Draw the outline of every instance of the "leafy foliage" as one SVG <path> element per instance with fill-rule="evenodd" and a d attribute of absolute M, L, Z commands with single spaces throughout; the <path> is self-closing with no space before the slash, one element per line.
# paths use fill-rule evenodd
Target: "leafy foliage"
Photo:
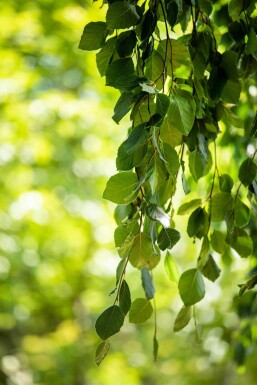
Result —
<path fill-rule="evenodd" d="M 109 179 L 103 197 L 124 207 L 119 219 L 114 239 L 125 262 L 117 283 L 118 292 L 113 306 L 106 310 L 110 318 L 110 308 L 118 313 L 117 299 L 121 296 L 126 268 L 129 263 L 134 267 L 141 270 L 146 299 L 138 298 L 133 301 L 129 313 L 129 321 L 135 323 L 144 322 L 150 318 L 153 310 L 151 302 L 155 292 L 150 271 L 160 262 L 162 252 L 167 252 L 164 264 L 170 281 L 178 283 L 179 294 L 185 306 L 180 311 L 175 322 L 174 330 L 178 331 L 187 325 L 191 316 L 191 307 L 205 297 L 205 285 L 203 276 L 213 282 L 220 276 L 221 271 L 215 260 L 214 253 L 228 255 L 232 249 L 243 258 L 256 254 L 254 235 L 256 231 L 256 174 L 257 170 L 255 142 L 256 124 L 254 105 L 250 103 L 249 87 L 256 77 L 257 62 L 256 27 L 257 13 L 254 2 L 231 1 L 228 5 L 223 2 L 171 0 L 134 4 L 126 0 L 107 3 L 106 24 L 109 36 L 103 46 L 104 24 L 94 23 L 93 28 L 98 35 L 98 42 L 91 33 L 92 24 L 86 26 L 80 44 L 81 48 L 103 48 L 97 55 L 97 64 L 101 75 L 106 75 L 106 85 L 119 90 L 121 94 L 115 106 L 113 119 L 117 124 L 128 112 L 131 123 L 127 138 L 119 148 L 116 161 L 118 173 Z M 195 242 L 199 239 L 202 243 L 199 257 L 194 268 L 184 271 L 179 279 L 175 261 L 167 251 L 185 241 L 187 235 L 176 229 L 176 217 L 175 198 L 180 189 L 180 177 L 185 195 L 204 179 L 205 184 L 200 197 L 194 197 L 177 209 L 177 215 L 188 215 L 187 234 Z M 238 168 L 235 178 L 223 171 L 216 150 L 236 140 L 235 146 Z M 104 339 L 117 332 L 121 325 L 121 317 L 114 321 L 113 330 L 98 334 Z M 249 117 L 242 123 L 244 101 L 248 98 L 250 107 Z M 224 23 L 225 33 L 221 36 L 219 32 L 219 18 L 220 12 L 225 19 Z M 241 289 L 241 294 L 253 286 L 249 281 Z M 239 142 L 232 132 L 242 129 Z M 154 357 L 158 351 L 155 332 L 154 339 Z M 200 327 L 196 326 L 197 335 Z"/>

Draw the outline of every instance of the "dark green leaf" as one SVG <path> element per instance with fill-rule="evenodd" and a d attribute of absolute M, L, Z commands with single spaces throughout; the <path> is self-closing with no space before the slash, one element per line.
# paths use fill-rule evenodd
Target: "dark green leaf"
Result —
<path fill-rule="evenodd" d="M 124 204 L 133 201 L 135 197 L 131 195 L 137 185 L 138 181 L 136 174 L 130 171 L 125 171 L 114 175 L 108 180 L 106 187 L 103 194 L 103 198 L 111 201 L 115 203 Z"/>
<path fill-rule="evenodd" d="M 177 284 L 179 280 L 180 275 L 175 261 L 171 254 L 168 251 L 167 253 L 164 261 L 164 265 L 166 273 L 170 281 L 175 283 Z"/>
<path fill-rule="evenodd" d="M 176 1 L 169 1 L 167 5 L 167 19 L 169 24 L 171 28 L 173 28 L 177 22 L 178 12 L 178 5 Z"/>
<path fill-rule="evenodd" d="M 162 93 L 158 93 L 156 96 L 156 110 L 155 112 L 161 115 L 162 118 L 164 119 L 168 111 L 170 104 L 170 98 L 166 95 Z"/>
<path fill-rule="evenodd" d="M 108 28 L 113 29 L 125 29 L 135 25 L 140 21 L 140 16 L 138 12 L 138 8 L 134 5 L 131 4 L 126 1 L 118 1 L 109 5 L 109 8 L 106 15 L 106 20 Z"/>
<path fill-rule="evenodd" d="M 125 280 L 123 280 L 121 286 L 119 296 L 119 306 L 122 311 L 124 314 L 125 315 L 128 313 L 131 307 L 131 298 L 129 286 Z"/>
<path fill-rule="evenodd" d="M 124 315 L 121 309 L 117 305 L 113 305 L 104 311 L 98 318 L 95 325 L 96 331 L 102 340 L 105 340 L 115 334 L 118 333 L 124 322 Z"/>
<path fill-rule="evenodd" d="M 205 210 L 199 207 L 191 214 L 188 221 L 187 232 L 190 237 L 196 237 L 200 239 L 206 234 L 208 227 L 208 225 L 209 221 L 208 216 Z"/>
<path fill-rule="evenodd" d="M 155 12 L 151 9 L 148 9 L 144 15 L 141 28 L 141 41 L 143 41 L 149 38 L 153 33 L 155 29 L 157 22 L 157 16 Z"/>
<path fill-rule="evenodd" d="M 151 203 L 147 206 L 146 211 L 147 215 L 153 220 L 155 221 L 159 221 L 162 225 L 165 229 L 166 228 L 170 226 L 170 218 L 161 207 L 159 207 L 155 204 Z"/>
<path fill-rule="evenodd" d="M 243 295 L 245 291 L 251 290 L 253 288 L 257 285 L 257 275 L 255 275 L 249 279 L 245 284 L 239 285 L 240 287 L 239 296 L 242 296 Z"/>
<path fill-rule="evenodd" d="M 152 277 L 149 272 L 149 269 L 145 267 L 141 270 L 142 285 L 144 289 L 147 301 L 154 298 L 155 291 L 155 288 L 153 282 Z"/>
<path fill-rule="evenodd" d="M 157 241 L 159 246 L 161 250 L 169 249 L 173 248 L 180 238 L 180 234 L 177 230 L 169 228 L 163 228 L 160 233 Z"/>
<path fill-rule="evenodd" d="M 178 313 L 174 323 L 174 329 L 173 327 L 174 332 L 177 332 L 181 330 L 187 326 L 190 321 L 192 313 L 192 309 L 191 306 L 183 306 Z"/>
<path fill-rule="evenodd" d="M 107 26 L 105 22 L 91 22 L 85 26 L 79 45 L 79 48 L 83 50 L 94 50 L 98 49 L 102 47 L 106 38 L 108 31 Z"/>
<path fill-rule="evenodd" d="M 255 178 L 256 177 L 257 167 L 255 163 L 252 158 L 247 158 L 241 165 L 239 171 L 239 178 L 245 187 L 246 186 L 250 185 Z"/>
<path fill-rule="evenodd" d="M 195 269 L 191 269 L 186 271 L 181 275 L 178 285 L 180 295 L 186 307 L 194 304 L 198 302 L 204 297 L 205 293 L 205 287 L 203 279 L 201 274 L 199 270 Z"/>
<path fill-rule="evenodd" d="M 185 194 L 189 194 L 191 191 L 191 190 L 187 182 L 187 180 L 185 176 L 184 172 L 182 172 L 182 177 L 181 175 L 182 181 L 182 186 Z"/>
<path fill-rule="evenodd" d="M 211 71 L 210 76 L 208 82 L 208 89 L 210 97 L 215 101 L 217 101 L 221 96 L 223 90 L 227 82 L 227 77 L 226 73 L 224 69 L 220 67 L 214 67 Z"/>
<path fill-rule="evenodd" d="M 190 213 L 195 209 L 197 208 L 201 205 L 202 201 L 201 199 L 194 199 L 181 205 L 178 209 L 177 214 L 180 215 L 184 215 Z"/>
<path fill-rule="evenodd" d="M 257 111 L 251 128 L 250 136 L 251 140 L 252 138 L 256 138 L 257 132 Z"/>
<path fill-rule="evenodd" d="M 118 150 L 118 154 L 116 160 L 116 166 L 118 170 L 131 170 L 135 167 L 140 165 L 142 162 L 147 152 L 147 143 L 141 147 L 137 149 L 138 150 L 133 153 L 129 154 L 125 151 L 125 142 L 123 142 L 119 148 Z"/>
<path fill-rule="evenodd" d="M 197 149 L 196 149 L 190 153 L 189 156 L 189 168 L 192 175 L 195 181 L 197 181 L 204 175 L 205 169 L 207 162 L 207 158 L 205 161 L 205 159 L 201 152 Z"/>
<path fill-rule="evenodd" d="M 133 93 L 131 92 L 127 93 L 125 92 L 123 93 L 122 93 L 117 102 L 114 108 L 114 114 L 112 118 L 116 123 L 119 123 L 122 118 L 128 113 L 131 107 L 133 97 Z"/>
<path fill-rule="evenodd" d="M 231 0 L 228 4 L 228 12 L 230 17 L 234 20 L 238 19 L 240 15 L 244 8 L 243 7 L 243 1 L 241 0 Z"/>
<path fill-rule="evenodd" d="M 248 36 L 248 40 L 245 49 L 245 51 L 247 55 L 256 53 L 257 49 L 257 38 L 256 34 L 254 30 L 254 28 L 251 28 L 250 32 Z"/>
<path fill-rule="evenodd" d="M 129 322 L 132 323 L 138 324 L 146 322 L 151 316 L 153 312 L 153 309 L 151 303 L 147 300 L 143 298 L 138 298 L 133 301 L 129 314 Z"/>
<path fill-rule="evenodd" d="M 101 76 L 104 76 L 108 67 L 112 57 L 114 53 L 115 47 L 116 37 L 112 37 L 105 42 L 102 48 L 96 55 L 96 61 L 98 70 Z"/>
<path fill-rule="evenodd" d="M 232 189 L 233 185 L 233 179 L 227 174 L 222 174 L 219 178 L 219 186 L 221 191 L 224 192 L 230 193 Z"/>
<path fill-rule="evenodd" d="M 211 254 L 209 254 L 209 255 L 206 262 L 201 270 L 202 274 L 207 278 L 213 282 L 219 277 L 221 271 Z"/>
<path fill-rule="evenodd" d="M 201 10 L 209 16 L 212 12 L 212 5 L 210 0 L 198 0 L 198 5 Z"/>
<path fill-rule="evenodd" d="M 122 91 L 128 92 L 135 88 L 139 84 L 138 79 L 134 72 L 134 66 L 133 62 L 131 58 L 124 58 L 113 61 L 108 67 L 106 71 L 106 85 L 119 89 Z"/>
<path fill-rule="evenodd" d="M 127 139 L 124 143 L 124 149 L 127 153 L 128 154 L 134 153 L 136 151 L 146 143 L 149 137 L 149 134 L 145 127 L 145 123 L 142 124 L 132 129 Z"/>
<path fill-rule="evenodd" d="M 96 350 L 95 359 L 96 364 L 99 366 L 104 359 L 107 355 L 109 351 L 110 347 L 110 343 L 108 339 L 99 344 Z"/>
<path fill-rule="evenodd" d="M 137 42 L 136 34 L 134 30 L 128 30 L 130 31 L 123 32 L 119 35 L 116 41 L 116 49 L 120 57 L 124 57 L 129 56 L 132 54 Z"/>

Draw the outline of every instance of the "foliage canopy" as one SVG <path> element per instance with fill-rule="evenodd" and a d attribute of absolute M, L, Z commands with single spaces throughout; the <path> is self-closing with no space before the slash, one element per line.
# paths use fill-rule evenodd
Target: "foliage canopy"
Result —
<path fill-rule="evenodd" d="M 105 22 L 92 22 L 86 25 L 79 45 L 81 49 L 93 50 L 100 49 L 96 56 L 96 63 L 101 76 L 105 76 L 107 85 L 120 91 L 120 96 L 114 108 L 113 120 L 118 124 L 129 112 L 131 124 L 127 138 L 119 147 L 116 162 L 118 172 L 109 179 L 102 197 L 118 204 L 115 213 L 115 218 L 118 226 L 115 232 L 115 243 L 121 259 L 117 269 L 116 293 L 113 305 L 102 313 L 96 323 L 96 331 L 104 341 L 119 331 L 127 314 L 131 323 L 146 322 L 155 310 L 153 276 L 152 271 L 162 259 L 161 255 L 166 252 L 165 267 L 169 277 L 174 280 L 177 273 L 175 258 L 169 252 L 179 242 L 184 242 L 186 235 L 176 230 L 176 215 L 184 215 L 187 220 L 187 234 L 195 242 L 201 242 L 201 247 L 193 268 L 186 269 L 178 280 L 179 294 L 184 304 L 175 321 L 174 330 L 178 331 L 187 325 L 192 314 L 192 307 L 205 297 L 205 280 L 216 281 L 220 276 L 221 268 L 217 263 L 220 254 L 226 265 L 226 256 L 232 252 L 242 258 L 251 257 L 253 261 L 257 256 L 256 240 L 257 174 L 256 155 L 257 116 L 255 109 L 257 58 L 257 9 L 254 1 L 246 1 L 156 0 L 140 2 L 122 0 L 103 2 L 107 9 Z M 134 267 L 141 270 L 142 282 L 146 298 L 137 298 L 131 303 L 129 286 L 125 280 L 126 269 L 129 263 Z M 235 179 L 221 169 L 219 158 L 223 147 L 233 144 L 237 164 Z M 176 194 L 181 194 L 180 183 L 186 196 L 196 189 L 202 178 L 204 182 L 200 196 L 189 199 L 177 209 L 175 205 Z M 249 278 L 240 288 L 239 296 L 256 285 L 257 278 L 254 261 Z M 154 356 L 157 356 L 158 344 L 155 324 L 154 339 Z M 106 353 L 106 344 L 100 343 L 102 351 Z M 100 363 L 98 346 L 96 362 Z"/>

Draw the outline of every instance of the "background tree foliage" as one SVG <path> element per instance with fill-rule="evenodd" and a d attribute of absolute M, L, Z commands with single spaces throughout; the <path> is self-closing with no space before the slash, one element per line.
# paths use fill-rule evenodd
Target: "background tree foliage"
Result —
<path fill-rule="evenodd" d="M 83 384 L 108 385 L 121 382 L 125 385 L 153 384 L 157 385 L 173 381 L 180 384 L 256 383 L 255 353 L 256 327 L 253 315 L 255 291 L 248 291 L 239 299 L 237 283 L 244 283 L 247 272 L 255 266 L 255 254 L 242 261 L 233 251 L 225 253 L 221 259 L 216 252 L 212 254 L 222 271 L 217 283 L 205 280 L 206 294 L 196 309 L 197 328 L 192 320 L 178 335 L 173 332 L 174 322 L 182 305 L 176 283 L 181 272 L 195 268 L 201 245 L 187 239 L 185 216 L 175 215 L 176 228 L 183 236 L 172 250 L 172 256 L 159 263 L 153 271 L 156 294 L 150 282 L 148 269 L 142 269 L 142 276 L 148 299 L 141 284 L 141 272 L 128 266 L 125 278 L 131 287 L 131 298 L 136 301 L 120 333 L 112 337 L 111 352 L 99 369 L 94 362 L 95 348 L 100 341 L 94 330 L 94 324 L 102 309 L 112 305 L 114 296 L 108 297 L 115 285 L 114 270 L 119 259 L 114 251 L 113 240 L 114 223 L 111 217 L 114 205 L 101 201 L 107 178 L 115 173 L 114 155 L 121 141 L 125 139 L 128 120 L 118 127 L 111 120 L 113 106 L 120 95 L 118 91 L 105 87 L 96 70 L 94 54 L 85 54 L 77 49 L 80 33 L 86 22 L 104 20 L 106 9 L 83 1 L 67 0 L 10 1 L 1 1 L 1 55 L 0 82 L 1 128 L 0 161 L 1 165 L 0 256 L 0 384 L 17 385 Z M 246 157 L 248 140 L 244 130 L 226 122 L 220 126 L 222 133 L 219 140 L 218 167 L 220 174 L 228 173 L 238 187 L 238 167 Z M 153 366 L 151 354 L 154 326 L 153 317 L 144 325 L 138 324 L 138 310 L 154 294 L 156 299 L 159 348 L 157 364 Z M 248 131 L 254 118 L 251 114 L 256 104 L 255 80 L 249 73 L 236 112 L 247 123 Z M 204 199 L 209 180 L 201 178 L 196 185 L 186 165 L 185 175 L 192 190 L 187 200 Z M 225 35 L 228 17 L 226 3 L 217 5 L 221 36 Z M 211 241 L 220 253 L 226 244 L 220 233 L 216 232 Z M 167 223 L 167 217 L 150 205 L 148 214 Z M 181 205 L 180 198 L 185 195 L 180 187 L 174 201 L 176 213 Z M 239 197 L 250 209 L 246 189 L 241 188 Z M 128 308 L 128 301 L 123 301 L 119 304 L 125 313 Z M 191 312 L 188 308 L 180 317 L 185 321 Z M 200 324 L 203 329 L 202 344 L 198 342 Z M 178 210 L 185 215 L 190 207 L 186 205 Z M 123 284 L 120 291 L 126 298 L 127 286 Z M 167 237 L 163 233 L 159 243 L 164 245 Z M 119 51 L 130 45 L 120 44 Z M 216 230 L 224 232 L 225 228 L 217 226 Z M 116 122 L 121 116 L 116 111 Z M 251 230 L 256 223 L 251 219 Z M 171 173 L 175 172 L 171 161 Z"/>

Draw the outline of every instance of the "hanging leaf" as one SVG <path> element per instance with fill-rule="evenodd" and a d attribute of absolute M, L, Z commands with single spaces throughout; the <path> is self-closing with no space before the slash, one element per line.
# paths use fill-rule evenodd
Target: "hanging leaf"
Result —
<path fill-rule="evenodd" d="M 248 158 L 242 163 L 239 169 L 239 178 L 243 185 L 246 186 L 250 185 L 255 178 L 256 176 L 257 171 L 257 167 L 253 160 L 254 159 Z"/>
<path fill-rule="evenodd" d="M 104 359 L 107 355 L 109 351 L 110 347 L 110 343 L 108 339 L 99 344 L 96 350 L 95 359 L 96 364 L 99 366 Z"/>
<path fill-rule="evenodd" d="M 131 195 L 135 188 L 137 184 L 138 180 L 136 174 L 132 172 L 128 171 L 128 172 L 124 171 L 114 175 L 108 181 L 105 189 L 103 194 L 103 198 L 111 201 L 115 203 L 124 204 L 133 201 L 135 197 Z"/>
<path fill-rule="evenodd" d="M 213 282 L 220 276 L 220 272 L 221 272 L 220 268 L 219 268 L 211 254 L 209 254 L 206 262 L 201 270 L 202 274 L 207 278 Z"/>
<path fill-rule="evenodd" d="M 166 160 L 166 165 L 167 169 L 171 176 L 176 177 L 177 174 L 179 169 L 179 159 L 176 150 L 166 143 L 162 143 L 162 151 L 165 162 Z"/>
<path fill-rule="evenodd" d="M 208 229 L 209 219 L 207 214 L 205 210 L 199 207 L 191 214 L 188 221 L 187 232 L 190 237 L 194 237 L 194 236 L 200 239 L 205 235 Z"/>
<path fill-rule="evenodd" d="M 131 105 L 133 97 L 133 93 L 132 92 L 128 93 L 124 92 L 125 93 L 122 93 L 117 102 L 114 108 L 114 114 L 112 118 L 116 123 L 119 123 L 122 118 L 129 112 Z"/>
<path fill-rule="evenodd" d="M 142 298 L 138 298 L 133 301 L 129 314 L 129 322 L 132 323 L 138 324 L 146 322 L 151 316 L 153 312 L 153 309 L 151 303 L 146 299 Z"/>
<path fill-rule="evenodd" d="M 130 251 L 130 258 L 129 258 L 131 265 L 137 268 L 147 267 L 151 269 L 155 267 L 158 263 L 160 259 L 160 256 L 153 251 L 151 239 L 147 234 L 140 232 L 134 239 L 133 244 Z"/>
<path fill-rule="evenodd" d="M 211 220 L 215 222 L 216 222 L 224 220 L 225 218 L 226 213 L 233 209 L 233 199 L 230 193 L 222 192 L 221 193 L 217 193 L 212 196 L 211 205 L 210 204 Z"/>
<path fill-rule="evenodd" d="M 202 201 L 201 199 L 194 199 L 181 205 L 178 209 L 177 214 L 179 215 L 183 215 L 191 213 L 195 208 L 197 208 L 201 205 Z"/>
<path fill-rule="evenodd" d="M 160 233 L 157 240 L 159 246 L 161 250 L 170 249 L 172 249 L 175 245 L 180 239 L 180 234 L 177 230 L 169 228 L 163 228 Z"/>
<path fill-rule="evenodd" d="M 129 286 L 125 280 L 123 280 L 120 288 L 119 299 L 119 306 L 122 311 L 124 314 L 125 315 L 128 313 L 131 307 L 131 298 Z"/>
<path fill-rule="evenodd" d="M 223 253 L 227 246 L 225 241 L 226 235 L 220 231 L 218 230 L 214 230 L 211 236 L 211 241 L 213 249 L 217 252 L 221 254 Z"/>
<path fill-rule="evenodd" d="M 234 209 L 234 216 L 235 224 L 237 227 L 242 228 L 246 226 L 249 222 L 250 218 L 250 209 L 238 198 L 237 198 Z"/>
<path fill-rule="evenodd" d="M 121 309 L 117 305 L 113 305 L 104 311 L 98 318 L 95 325 L 96 331 L 99 336 L 102 340 L 106 340 L 107 339 L 113 335 L 119 332 L 124 322 L 124 314 Z"/>
<path fill-rule="evenodd" d="M 192 314 L 192 310 L 191 306 L 183 306 L 177 315 L 177 316 L 174 323 L 174 329 L 173 327 L 174 332 L 177 332 L 183 329 L 187 326 L 191 319 Z"/>
<path fill-rule="evenodd" d="M 170 281 L 175 283 L 177 284 L 180 276 L 178 268 L 174 259 L 170 253 L 168 251 L 167 253 L 164 261 L 164 265 L 166 273 Z"/>
<path fill-rule="evenodd" d="M 191 130 L 193 126 L 196 106 L 193 96 L 189 92 L 182 90 L 178 90 L 172 94 L 170 98 L 170 107 L 168 113 L 168 119 L 170 123 L 173 127 L 184 135 L 188 135 Z"/>
<path fill-rule="evenodd" d="M 109 31 L 108 32 L 107 26 L 105 22 L 91 22 L 85 26 L 79 45 L 79 48 L 83 50 L 87 50 L 89 51 L 98 49 L 102 47 L 104 43 Z"/>
<path fill-rule="evenodd" d="M 108 28 L 113 29 L 123 29 L 128 28 L 135 25 L 139 23 L 140 19 L 139 8 L 136 6 L 131 4 L 126 1 L 120 1 L 109 4 L 109 7 L 106 16 L 106 20 Z"/>
<path fill-rule="evenodd" d="M 129 56 L 132 54 L 137 42 L 136 34 L 134 30 L 128 30 L 130 31 L 123 32 L 119 35 L 116 41 L 116 50 L 120 57 L 124 57 Z"/>
<path fill-rule="evenodd" d="M 102 48 L 96 55 L 96 62 L 98 70 L 101 76 L 105 76 L 106 72 L 107 69 L 109 65 L 115 49 L 116 37 L 112 37 L 106 41 Z"/>
<path fill-rule="evenodd" d="M 155 288 L 153 282 L 152 277 L 149 272 L 149 269 L 145 267 L 141 270 L 142 285 L 144 289 L 147 301 L 154 298 L 155 291 Z"/>
<path fill-rule="evenodd" d="M 204 297 L 205 293 L 205 287 L 203 279 L 201 274 L 199 270 L 195 269 L 191 269 L 186 271 L 181 275 L 178 285 L 179 291 L 181 298 L 186 306 L 189 306 L 194 304 L 200 301 Z"/>
<path fill-rule="evenodd" d="M 122 91 L 128 92 L 134 89 L 139 83 L 138 78 L 134 72 L 134 66 L 133 62 L 131 58 L 122 58 L 112 62 L 107 68 L 106 73 L 106 86 L 110 86 L 118 89 Z"/>
<path fill-rule="evenodd" d="M 219 186 L 221 191 L 224 192 L 230 193 L 232 189 L 233 185 L 233 179 L 227 174 L 221 174 L 219 178 Z"/>
<path fill-rule="evenodd" d="M 158 361 L 157 360 L 159 345 L 156 335 L 154 335 L 153 342 L 153 352 L 154 362 Z"/>

